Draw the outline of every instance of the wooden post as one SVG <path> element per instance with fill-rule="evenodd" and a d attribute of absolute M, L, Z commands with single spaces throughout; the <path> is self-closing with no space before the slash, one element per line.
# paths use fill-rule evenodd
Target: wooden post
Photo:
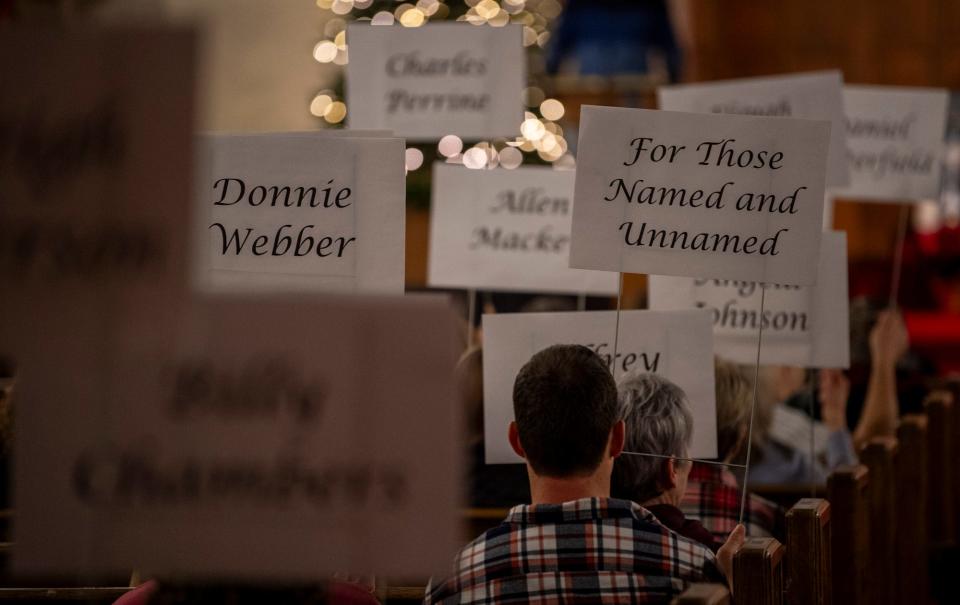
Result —
<path fill-rule="evenodd" d="M 832 604 L 831 567 L 831 509 L 828 501 L 817 498 L 805 498 L 796 503 L 787 513 L 786 518 L 787 545 L 789 550 L 787 557 L 787 602 L 791 605 L 828 605 Z"/>
<path fill-rule="evenodd" d="M 726 586 L 719 584 L 711 584 L 704 583 L 700 584 L 692 584 L 674 601 L 674 605 L 730 605 L 730 592 Z"/>
<path fill-rule="evenodd" d="M 899 573 L 896 562 L 897 493 L 898 489 L 896 459 L 898 447 L 896 439 L 892 438 L 877 437 L 869 441 L 862 450 L 860 456 L 861 461 L 868 469 L 870 479 L 867 500 L 869 514 L 870 556 L 868 563 L 870 571 L 870 580 L 867 587 L 870 602 L 882 605 L 894 605 L 897 601 L 898 590 L 897 585 Z"/>
<path fill-rule="evenodd" d="M 733 589 L 737 605 L 781 605 L 783 601 L 783 570 L 781 565 L 786 548 L 774 538 L 746 538 L 743 547 L 734 555 L 734 574 Z"/>
<path fill-rule="evenodd" d="M 929 593 L 927 499 L 927 418 L 922 415 L 904 415 L 898 428 L 897 481 L 898 497 L 896 501 L 897 509 L 896 545 L 899 594 L 898 602 L 902 604 L 925 602 Z"/>
<path fill-rule="evenodd" d="M 828 496 L 832 512 L 832 550 L 831 554 L 832 568 L 833 602 L 837 605 L 860 605 L 868 602 L 865 592 L 866 567 L 869 550 L 869 540 L 866 501 L 868 481 L 868 469 L 862 465 L 838 467 L 828 478 Z"/>
<path fill-rule="evenodd" d="M 928 534 L 931 547 L 942 549 L 950 548 L 955 542 L 955 496 L 953 488 L 953 480 L 956 451 L 953 430 L 955 409 L 952 393 L 945 390 L 938 390 L 930 393 L 925 400 L 924 405 L 928 420 L 927 449 L 928 501 Z"/>

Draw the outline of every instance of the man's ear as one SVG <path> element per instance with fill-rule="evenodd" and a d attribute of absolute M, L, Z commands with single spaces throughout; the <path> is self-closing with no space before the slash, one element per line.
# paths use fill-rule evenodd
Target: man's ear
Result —
<path fill-rule="evenodd" d="M 617 458 L 623 453 L 625 442 L 625 422 L 620 419 L 613 427 L 611 431 L 609 453 L 612 458 Z"/>
<path fill-rule="evenodd" d="M 661 467 L 659 479 L 660 487 L 666 491 L 677 486 L 677 465 L 679 462 L 672 458 L 664 461 Z"/>
<path fill-rule="evenodd" d="M 525 459 L 526 459 L 526 455 L 519 438 L 519 433 L 517 425 L 515 421 L 511 421 L 508 431 L 508 439 L 513 450 L 517 455 Z"/>

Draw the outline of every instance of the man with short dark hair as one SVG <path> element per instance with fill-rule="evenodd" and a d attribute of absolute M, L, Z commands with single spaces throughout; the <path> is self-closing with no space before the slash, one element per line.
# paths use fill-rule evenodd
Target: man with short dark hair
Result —
<path fill-rule="evenodd" d="M 664 527 L 645 508 L 631 502 L 609 498 L 611 470 L 624 445 L 624 422 L 620 419 L 616 386 L 606 365 L 592 350 L 578 345 L 555 345 L 535 354 L 517 375 L 513 392 L 515 419 L 509 427 L 509 440 L 515 452 L 526 460 L 533 504 L 514 507 L 501 525 L 491 529 L 463 549 L 456 558 L 454 575 L 442 582 L 428 586 L 425 603 L 477 604 L 510 602 L 668 603 L 691 582 L 726 582 L 715 557 L 707 548 Z M 733 548 L 717 553 L 728 570 Z"/>

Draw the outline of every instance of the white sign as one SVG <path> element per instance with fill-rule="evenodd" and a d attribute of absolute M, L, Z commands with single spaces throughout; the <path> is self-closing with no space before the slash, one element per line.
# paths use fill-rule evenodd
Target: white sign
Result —
<path fill-rule="evenodd" d="M 346 88 L 349 110 L 348 121 L 351 128 L 390 129 L 397 135 L 415 141 L 436 140 L 448 134 L 474 140 L 515 136 L 523 119 L 521 92 L 525 84 L 525 56 L 522 44 L 522 28 L 519 24 L 500 27 L 479 27 L 464 23 L 431 24 L 415 28 L 382 26 L 354 23 L 348 26 L 349 61 L 347 65 Z"/>
<path fill-rule="evenodd" d="M 496 314 L 483 316 L 484 356 L 483 364 L 485 455 L 487 464 L 514 463 L 523 461 L 512 451 L 507 438 L 509 423 L 514 420 L 512 395 L 514 382 L 520 369 L 535 353 L 555 344 L 581 344 L 595 351 L 606 360 L 617 379 L 629 371 L 653 372 L 670 380 L 684 389 L 690 403 L 695 425 L 691 456 L 708 459 L 716 457 L 716 422 L 713 344 L 709 315 L 701 310 L 668 312 L 626 311 L 620 313 L 617 349 L 614 353 L 617 319 L 615 311 Z"/>
<path fill-rule="evenodd" d="M 828 122 L 584 106 L 581 114 L 570 266 L 587 269 L 733 279 L 778 283 L 812 284 L 815 280 L 823 211 L 824 179 L 829 131 Z"/>
<path fill-rule="evenodd" d="M 701 308 L 709 310 L 713 321 L 715 350 L 717 355 L 738 363 L 751 365 L 756 363 L 758 331 L 763 326 L 761 364 L 829 368 L 849 368 L 849 326 L 846 233 L 839 231 L 824 233 L 821 246 L 818 281 L 815 286 L 790 286 L 768 285 L 761 314 L 761 286 L 754 282 L 714 279 L 694 279 L 683 277 L 649 276 L 649 303 L 652 310 L 667 310 Z"/>
<path fill-rule="evenodd" d="M 823 71 L 770 77 L 741 79 L 662 87 L 658 89 L 659 107 L 664 110 L 747 115 L 787 117 L 829 121 L 831 125 L 829 157 L 826 180 L 828 186 L 844 186 L 850 182 L 844 131 L 843 82 L 842 73 L 838 71 Z"/>
<path fill-rule="evenodd" d="M 617 291 L 617 274 L 569 268 L 568 262 L 575 173 L 571 171 L 540 167 L 519 168 L 512 170 L 471 170 L 461 166 L 436 163 L 433 171 L 428 284 L 432 286 L 477 289 L 585 293 L 599 295 L 615 295 Z"/>
<path fill-rule="evenodd" d="M 845 86 L 844 91 L 848 153 L 851 175 L 850 186 L 833 192 L 835 196 L 883 201 L 905 202 L 939 197 L 941 165 L 949 99 L 948 91 L 941 89 L 899 88 L 864 86 Z"/>
<path fill-rule="evenodd" d="M 316 291 L 402 293 L 404 286 L 405 195 L 404 143 L 401 139 L 364 136 L 337 136 L 296 133 L 289 134 L 213 135 L 202 137 L 195 217 L 195 282 L 202 291 Z"/>
<path fill-rule="evenodd" d="M 315 300 L 266 298 L 185 304 L 171 321 L 158 321 L 143 313 L 130 318 L 101 307 L 99 327 L 77 338 L 71 333 L 0 330 L 18 355 L 16 568 L 25 573 L 112 573 L 137 568 L 168 577 L 228 577 L 307 581 L 345 569 L 419 578 L 443 570 L 460 542 L 458 414 L 454 402 L 455 319 L 443 300 L 397 298 Z"/>

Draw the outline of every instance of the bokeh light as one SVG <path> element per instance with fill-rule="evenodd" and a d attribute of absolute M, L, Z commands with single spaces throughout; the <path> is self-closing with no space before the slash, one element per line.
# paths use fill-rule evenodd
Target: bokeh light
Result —
<path fill-rule="evenodd" d="M 405 166 L 407 171 L 412 171 L 416 170 L 422 166 L 424 161 L 424 155 L 418 148 L 407 148 L 405 152 Z"/>
<path fill-rule="evenodd" d="M 333 100 L 328 94 L 318 94 L 312 101 L 310 105 L 310 110 L 312 114 L 318 117 L 323 117 Z"/>
<path fill-rule="evenodd" d="M 463 155 L 463 163 L 467 168 L 474 169 L 483 169 L 487 167 L 488 157 L 486 151 L 478 147 L 473 147 L 465 152 Z"/>
<path fill-rule="evenodd" d="M 328 123 L 335 124 L 342 122 L 345 118 L 347 113 L 347 107 L 343 102 L 335 101 L 330 103 L 323 115 L 324 118 Z"/>
<path fill-rule="evenodd" d="M 544 125 L 541 121 L 535 118 L 528 118 L 521 124 L 521 133 L 527 140 L 534 141 L 541 139 L 546 132 Z"/>
<path fill-rule="evenodd" d="M 556 99 L 551 98 L 543 101 L 540 105 L 540 111 L 544 118 L 554 121 L 561 119 L 565 113 L 565 109 L 562 103 Z"/>
<path fill-rule="evenodd" d="M 499 161 L 501 166 L 507 169 L 514 169 L 520 166 L 523 160 L 523 154 L 516 148 L 511 146 L 503 149 L 499 152 Z"/>
<path fill-rule="evenodd" d="M 458 136 L 450 134 L 442 137 L 438 143 L 438 150 L 440 154 L 448 158 L 455 156 L 461 152 L 463 148 L 463 141 Z"/>
<path fill-rule="evenodd" d="M 332 62 L 336 57 L 339 49 L 333 41 L 327 40 L 323 40 L 314 47 L 313 56 L 318 62 L 325 63 Z"/>

